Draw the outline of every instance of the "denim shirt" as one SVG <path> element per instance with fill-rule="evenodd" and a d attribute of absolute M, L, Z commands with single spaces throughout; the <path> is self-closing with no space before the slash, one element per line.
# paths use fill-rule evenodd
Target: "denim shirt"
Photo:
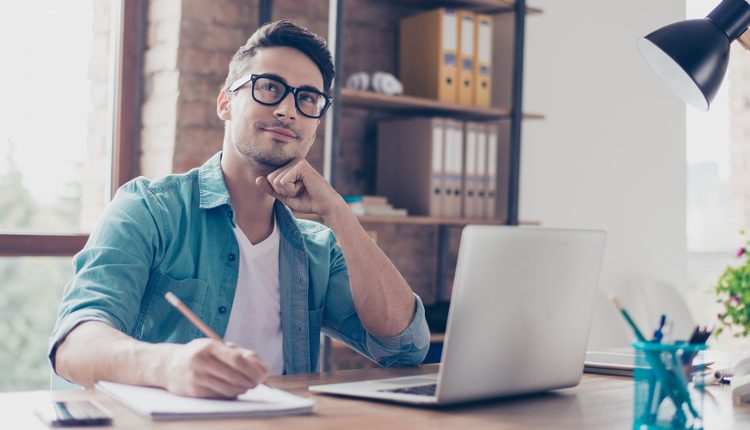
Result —
<path fill-rule="evenodd" d="M 234 300 L 239 268 L 239 248 L 232 230 L 236 225 L 220 162 L 220 151 L 200 168 L 152 181 L 141 177 L 134 179 L 121 187 L 91 234 L 85 248 L 74 257 L 75 275 L 65 287 L 56 324 L 50 340 L 49 357 L 53 370 L 56 348 L 70 331 L 84 321 L 101 321 L 137 339 L 148 342 L 186 343 L 204 335 L 163 298 L 167 291 L 173 292 L 220 336 L 224 336 Z M 294 218 L 288 208 L 276 200 L 273 211 L 280 230 L 279 263 L 279 286 L 285 374 L 317 372 L 321 330 L 383 366 L 419 364 L 425 357 L 429 343 L 429 332 L 424 315 L 424 306 L 417 295 L 413 319 L 402 333 L 393 337 L 376 337 L 364 329 L 354 307 L 347 269 L 342 252 L 332 231 L 319 223 Z"/>

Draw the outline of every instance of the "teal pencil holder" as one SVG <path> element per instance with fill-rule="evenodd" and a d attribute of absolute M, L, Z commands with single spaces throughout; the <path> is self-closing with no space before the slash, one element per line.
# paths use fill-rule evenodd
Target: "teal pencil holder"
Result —
<path fill-rule="evenodd" d="M 633 430 L 656 429 L 703 429 L 703 389 L 698 387 L 693 382 L 691 376 L 694 360 L 707 346 L 703 344 L 693 344 L 682 341 L 673 343 L 637 342 L 632 344 L 636 352 L 634 375 L 635 388 Z"/>

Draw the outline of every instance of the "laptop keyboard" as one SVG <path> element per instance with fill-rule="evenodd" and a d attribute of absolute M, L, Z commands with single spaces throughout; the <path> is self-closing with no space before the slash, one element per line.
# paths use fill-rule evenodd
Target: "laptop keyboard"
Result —
<path fill-rule="evenodd" d="M 380 390 L 378 391 L 387 392 L 409 394 L 430 396 L 434 396 L 435 394 L 437 384 L 429 384 L 427 385 L 413 386 L 394 389 Z"/>

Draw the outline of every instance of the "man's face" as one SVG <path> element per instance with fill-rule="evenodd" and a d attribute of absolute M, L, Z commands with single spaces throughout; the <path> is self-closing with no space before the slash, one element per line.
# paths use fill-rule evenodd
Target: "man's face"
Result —
<path fill-rule="evenodd" d="M 238 153 L 264 167 L 275 169 L 284 165 L 296 158 L 302 158 L 306 156 L 315 139 L 316 133 L 320 120 L 304 116 L 296 108 L 293 94 L 290 92 L 279 104 L 272 106 L 261 105 L 252 98 L 252 83 L 248 83 L 231 94 L 223 91 L 218 100 L 218 111 L 221 118 L 229 121 L 226 132 L 231 143 Z M 316 64 L 300 51 L 286 47 L 273 47 L 259 50 L 253 60 L 252 64 L 241 76 L 256 74 L 273 75 L 293 87 L 312 87 L 323 92 L 323 77 Z"/>

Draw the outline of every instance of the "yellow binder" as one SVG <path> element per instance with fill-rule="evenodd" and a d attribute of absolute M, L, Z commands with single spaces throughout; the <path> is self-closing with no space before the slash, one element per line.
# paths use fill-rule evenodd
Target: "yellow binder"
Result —
<path fill-rule="evenodd" d="M 474 45 L 476 54 L 473 71 L 474 81 L 474 95 L 473 104 L 477 106 L 488 107 L 491 105 L 491 94 L 492 88 L 491 84 L 492 60 L 492 19 L 489 15 L 476 14 L 474 23 L 475 31 Z"/>
<path fill-rule="evenodd" d="M 458 78 L 457 103 L 463 105 L 472 105 L 474 97 L 474 68 L 473 66 L 475 54 L 474 13 L 469 11 L 462 10 L 458 12 L 459 29 L 458 68 Z"/>
<path fill-rule="evenodd" d="M 429 98 L 449 103 L 456 103 L 458 25 L 456 10 L 440 8 L 402 19 L 400 23 L 400 78 L 403 85 L 405 94 Z"/>

